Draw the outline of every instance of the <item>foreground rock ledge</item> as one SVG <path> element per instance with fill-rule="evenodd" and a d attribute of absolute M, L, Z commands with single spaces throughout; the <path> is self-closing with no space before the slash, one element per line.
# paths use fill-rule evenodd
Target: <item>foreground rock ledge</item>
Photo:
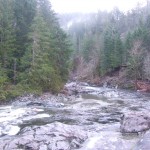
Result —
<path fill-rule="evenodd" d="M 14 138 L 8 137 L 7 139 L 7 137 L 0 141 L 0 150 L 9 150 L 16 149 L 35 150 L 43 150 L 52 149 L 54 150 L 59 149 L 68 150 L 76 148 L 79 148 L 82 143 L 87 139 L 87 134 L 78 126 L 74 126 L 66 125 L 61 123 L 55 122 L 55 123 L 44 125 L 46 126 L 41 126 L 27 127 L 21 131 L 20 135 L 19 135 Z"/>
<path fill-rule="evenodd" d="M 124 133 L 136 133 L 145 131 L 150 129 L 150 113 L 148 112 L 130 112 L 132 113 L 125 114 L 122 116 L 121 121 L 121 132 Z"/>

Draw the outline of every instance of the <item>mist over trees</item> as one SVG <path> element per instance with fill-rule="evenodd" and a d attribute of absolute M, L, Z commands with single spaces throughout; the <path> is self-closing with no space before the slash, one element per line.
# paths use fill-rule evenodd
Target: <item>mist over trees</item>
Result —
<path fill-rule="evenodd" d="M 46 91 L 50 91 L 54 92 L 59 91 L 68 78 L 68 72 L 69 60 L 71 52 L 70 45 L 67 35 L 61 29 L 55 14 L 52 10 L 49 0 L 0 0 L 0 64 L 0 99 L 6 99 L 7 97 L 11 97 L 19 95 L 25 91 L 29 92 Z"/>
<path fill-rule="evenodd" d="M 60 91 L 64 83 L 68 80 L 69 72 L 69 67 L 71 67 L 71 71 L 70 76 L 78 77 L 78 79 L 88 79 L 97 77 L 102 77 L 111 72 L 123 66 L 127 67 L 126 75 L 129 79 L 144 80 L 150 80 L 150 4 L 149 0 L 144 8 L 138 5 L 132 10 L 126 13 L 124 13 L 117 8 L 110 12 L 100 11 L 96 13 L 84 14 L 79 13 L 69 14 L 62 14 L 57 16 L 52 10 L 49 0 L 0 0 L 0 99 L 6 99 L 9 97 L 14 97 L 20 95 L 25 92 L 45 92 L 47 91 L 56 92 Z M 71 45 L 69 40 L 73 41 Z M 62 30 L 66 30 L 67 34 Z M 57 19 L 58 16 L 60 20 Z M 74 50 L 72 51 L 72 46 Z"/>
<path fill-rule="evenodd" d="M 147 6 L 141 7 L 138 5 L 130 11 L 126 13 L 124 13 L 117 8 L 110 12 L 100 11 L 96 13 L 84 14 L 64 14 L 60 15 L 60 22 L 62 26 L 68 33 L 73 42 L 74 50 L 73 60 L 73 64 L 72 69 L 74 74 L 80 79 L 89 78 L 93 78 L 96 76 L 103 76 L 123 66 L 127 68 L 126 76 L 130 79 L 145 80 L 150 80 L 150 2 L 147 0 Z"/>

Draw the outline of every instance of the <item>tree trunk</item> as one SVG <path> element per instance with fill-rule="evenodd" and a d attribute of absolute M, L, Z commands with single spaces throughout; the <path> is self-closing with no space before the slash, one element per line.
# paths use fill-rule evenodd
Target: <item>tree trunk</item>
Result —
<path fill-rule="evenodd" d="M 14 75 L 13 80 L 15 85 L 16 83 L 17 71 L 16 72 L 17 66 L 17 62 L 15 58 L 14 60 L 14 68 L 13 69 Z"/>

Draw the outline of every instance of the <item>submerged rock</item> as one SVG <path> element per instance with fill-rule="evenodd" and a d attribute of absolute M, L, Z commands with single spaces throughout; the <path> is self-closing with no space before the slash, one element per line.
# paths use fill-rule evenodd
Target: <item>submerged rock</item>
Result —
<path fill-rule="evenodd" d="M 124 114 L 121 119 L 121 132 L 124 133 L 132 133 L 145 131 L 149 129 L 150 129 L 150 117 L 149 113 L 143 112 L 131 112 L 133 113 Z"/>

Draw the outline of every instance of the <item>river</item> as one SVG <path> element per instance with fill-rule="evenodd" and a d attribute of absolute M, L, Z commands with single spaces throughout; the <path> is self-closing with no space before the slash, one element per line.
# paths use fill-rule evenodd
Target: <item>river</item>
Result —
<path fill-rule="evenodd" d="M 142 137 L 145 132 L 139 133 L 133 133 L 123 134 L 120 130 L 120 123 L 122 115 L 131 112 L 150 112 L 150 94 L 146 93 L 141 93 L 133 91 L 125 90 L 115 89 L 104 87 L 93 87 L 86 84 L 82 84 L 77 86 L 71 86 L 77 83 L 69 83 L 67 86 L 68 88 L 73 87 L 79 90 L 78 94 L 66 96 L 67 95 L 60 94 L 56 96 L 48 93 L 38 97 L 39 96 L 28 95 L 18 98 L 9 104 L 0 106 L 0 149 L 5 150 L 13 150 L 11 149 L 20 150 L 75 150 L 73 149 L 87 150 L 138 150 L 137 144 Z"/>

